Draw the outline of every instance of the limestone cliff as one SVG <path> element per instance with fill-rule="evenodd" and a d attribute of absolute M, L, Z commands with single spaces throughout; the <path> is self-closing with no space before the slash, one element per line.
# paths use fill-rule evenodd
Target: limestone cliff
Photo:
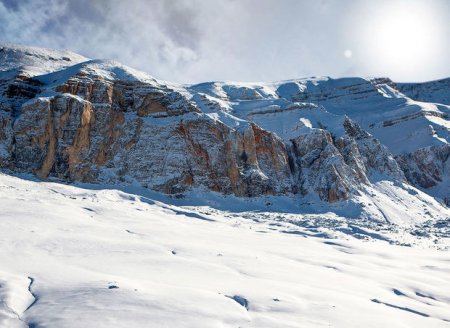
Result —
<path fill-rule="evenodd" d="M 111 61 L 88 60 L 78 57 L 70 58 L 56 54 L 51 67 L 32 73 L 21 65 L 21 61 L 4 63 L 0 76 L 0 167 L 12 171 L 33 173 L 41 178 L 56 177 L 64 180 L 97 183 L 136 183 L 153 190 L 174 194 L 197 188 L 241 196 L 296 194 L 313 196 L 329 202 L 346 200 L 360 193 L 363 188 L 380 179 L 387 179 L 401 184 L 407 181 L 425 190 L 437 186 L 448 178 L 449 144 L 436 145 L 423 137 L 424 147 L 411 148 L 405 140 L 403 151 L 398 151 L 395 141 L 386 139 L 386 133 L 392 135 L 393 128 L 411 119 L 418 121 L 431 116 L 446 121 L 448 109 L 423 108 L 406 102 L 400 113 L 386 114 L 382 109 L 383 103 L 398 106 L 404 99 L 389 80 L 346 80 L 334 82 L 327 80 L 296 81 L 273 84 L 237 84 L 209 83 L 192 86 L 184 86 L 160 82 L 145 74 Z M 393 125 L 382 124 L 389 115 Z M 45 59 L 40 55 L 38 64 L 45 66 Z M 360 111 L 371 109 L 371 116 Z M 439 196 L 445 199 L 445 191 L 441 190 Z M 361 110 L 343 110 L 344 106 Z M 401 121 L 397 117 L 411 117 Z"/>

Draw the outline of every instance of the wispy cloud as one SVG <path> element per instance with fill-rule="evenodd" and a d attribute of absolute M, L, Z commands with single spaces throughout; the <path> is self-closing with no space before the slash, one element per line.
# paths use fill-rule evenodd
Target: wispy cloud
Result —
<path fill-rule="evenodd" d="M 302 1 L 292 0 L 176 0 L 172 1 L 154 0 L 101 0 L 97 1 L 81 0 L 75 1 L 53 0 L 0 0 L 0 33 L 2 40 L 40 46 L 69 49 L 92 58 L 111 58 L 133 67 L 144 70 L 158 78 L 182 82 L 187 82 L 222 79 L 237 80 L 274 80 L 316 75 L 379 75 L 375 68 L 367 64 L 358 46 L 360 40 L 355 32 L 358 26 L 349 26 L 348 21 L 360 22 L 356 18 L 362 10 L 355 12 L 355 2 L 343 0 Z M 411 76 L 397 77 L 404 79 L 427 79 L 435 76 L 418 76 L 417 72 Z M 352 52 L 351 59 L 344 55 L 349 48 Z M 438 65 L 449 66 L 445 59 Z M 437 74 L 439 70 L 435 68 L 429 75 Z M 441 6 L 442 1 L 435 0 Z"/>

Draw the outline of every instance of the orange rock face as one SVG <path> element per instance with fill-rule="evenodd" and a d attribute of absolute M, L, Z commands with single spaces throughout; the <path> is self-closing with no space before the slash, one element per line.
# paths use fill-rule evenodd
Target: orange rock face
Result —
<path fill-rule="evenodd" d="M 50 177 L 96 183 L 136 182 L 147 188 L 171 194 L 181 193 L 194 188 L 247 197 L 295 193 L 317 196 L 324 201 L 335 202 L 349 199 L 361 185 L 368 184 L 367 171 L 387 166 L 389 174 L 398 174 L 398 179 L 404 179 L 396 163 L 379 143 L 350 120 L 344 122 L 345 136 L 337 138 L 324 128 L 310 128 L 299 131 L 297 137 L 287 141 L 251 122 L 242 120 L 233 125 L 205 113 L 183 92 L 155 82 L 148 82 L 103 78 L 81 71 L 53 87 L 55 94 L 48 97 L 34 97 L 30 100 L 15 95 L 8 108 L 11 114 L 0 116 L 0 166 L 17 171 L 34 173 L 43 179 Z M 244 96 L 250 101 L 261 97 L 258 92 L 245 89 Z M 211 101 L 208 108 L 220 114 Z M 21 113 L 13 120 L 13 112 Z M 204 95 L 200 99 L 208 101 Z"/>

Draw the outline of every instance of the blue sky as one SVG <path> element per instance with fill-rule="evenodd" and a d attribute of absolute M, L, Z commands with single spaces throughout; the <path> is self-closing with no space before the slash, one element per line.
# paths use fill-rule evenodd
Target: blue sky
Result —
<path fill-rule="evenodd" d="M 61 0 L 0 0 L 0 41 L 19 43 L 54 48 L 69 49 L 89 57 L 114 59 L 164 80 L 189 83 L 213 80 L 268 81 L 323 75 L 335 77 L 346 76 L 388 76 L 398 81 L 421 81 L 441 78 L 450 76 L 450 0 L 381 0 L 377 1 L 323 0 L 130 0 L 65 1 Z"/>

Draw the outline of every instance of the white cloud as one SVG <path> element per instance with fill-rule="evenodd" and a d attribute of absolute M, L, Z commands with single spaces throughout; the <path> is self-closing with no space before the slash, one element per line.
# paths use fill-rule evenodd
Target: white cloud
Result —
<path fill-rule="evenodd" d="M 158 78 L 181 82 L 196 82 L 221 79 L 236 80 L 275 80 L 317 75 L 341 76 L 350 73 L 360 75 L 386 75 L 361 56 L 361 40 L 364 36 L 356 33 L 361 27 L 353 24 L 364 24 L 364 15 L 368 15 L 369 2 L 328 0 L 317 1 L 275 0 L 178 0 L 174 1 L 152 0 L 105 0 L 101 1 L 27 0 L 19 2 L 11 0 L 0 0 L 0 33 L 3 41 L 14 42 L 47 47 L 66 48 L 90 57 L 115 59 L 128 65 L 148 72 Z M 447 46 L 447 56 L 432 65 L 442 67 L 441 72 L 434 68 L 427 77 L 427 62 L 419 75 L 417 69 L 393 78 L 404 80 L 428 79 L 442 77 L 448 74 L 450 53 Z M 449 7 L 448 2 L 437 0 L 426 2 L 445 11 Z M 352 61 L 342 55 L 342 49 L 353 49 Z"/>

